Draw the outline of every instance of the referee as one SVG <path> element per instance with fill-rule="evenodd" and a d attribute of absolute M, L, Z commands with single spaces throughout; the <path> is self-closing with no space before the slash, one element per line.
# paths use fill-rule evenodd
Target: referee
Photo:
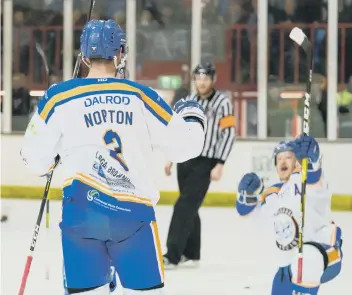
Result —
<path fill-rule="evenodd" d="M 225 162 L 232 148 L 235 138 L 235 119 L 231 100 L 225 95 L 214 88 L 216 73 L 214 67 L 209 63 L 197 66 L 193 73 L 193 77 L 196 88 L 196 92 L 186 97 L 186 100 L 196 100 L 204 107 L 208 122 L 205 141 L 203 150 L 200 156 L 182 163 L 177 164 L 177 175 L 180 195 L 175 205 L 173 214 L 169 229 L 167 241 L 167 252 L 164 256 L 164 261 L 165 269 L 172 269 L 180 265 L 191 267 L 195 267 L 199 264 L 201 243 L 201 223 L 198 211 L 204 199 L 210 184 L 211 180 L 215 181 L 220 180 Z M 165 167 L 165 172 L 167 176 L 171 175 L 171 171 L 172 163 L 168 162 Z"/>

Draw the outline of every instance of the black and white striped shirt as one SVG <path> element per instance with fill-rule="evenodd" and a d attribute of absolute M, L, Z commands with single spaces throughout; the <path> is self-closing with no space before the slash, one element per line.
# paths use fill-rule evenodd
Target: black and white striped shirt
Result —
<path fill-rule="evenodd" d="M 215 89 L 207 98 L 200 99 L 197 93 L 193 93 L 186 97 L 186 100 L 195 100 L 203 106 L 205 110 L 205 112 L 208 122 L 204 145 L 201 156 L 216 159 L 221 163 L 225 163 L 225 162 L 229 155 L 235 140 L 235 118 L 233 112 L 233 106 L 231 100 L 223 93 Z"/>

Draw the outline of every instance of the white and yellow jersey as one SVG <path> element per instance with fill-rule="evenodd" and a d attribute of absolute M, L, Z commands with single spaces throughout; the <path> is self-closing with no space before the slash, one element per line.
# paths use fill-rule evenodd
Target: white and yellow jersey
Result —
<path fill-rule="evenodd" d="M 280 266 L 286 266 L 292 263 L 292 259 L 297 257 L 298 236 L 299 228 L 301 225 L 301 193 L 302 187 L 301 176 L 301 171 L 298 167 L 292 174 L 288 182 L 276 186 L 275 189 L 271 188 L 271 193 L 266 196 L 264 195 L 262 201 L 262 208 L 270 214 L 273 220 L 273 234 L 275 238 L 277 253 L 277 257 Z M 306 192 L 305 213 L 305 219 L 303 235 L 303 242 L 311 242 L 322 243 L 328 245 L 335 245 L 336 226 L 331 221 L 331 193 L 328 191 L 327 184 L 323 178 L 321 166 L 316 169 L 308 172 Z"/>
<path fill-rule="evenodd" d="M 249 205 L 237 203 L 236 208 L 240 215 L 244 216 L 251 214 L 259 215 L 261 222 L 271 227 L 275 250 L 276 254 L 275 259 L 279 266 L 287 266 L 297 257 L 298 237 L 299 228 L 301 224 L 301 213 L 300 209 L 301 203 L 301 175 L 300 168 L 296 168 L 288 181 L 275 184 L 266 189 L 259 198 L 260 202 L 256 205 Z M 305 220 L 303 236 L 303 242 L 313 242 L 331 245 L 335 245 L 336 225 L 332 223 L 331 214 L 331 194 L 327 188 L 327 184 L 323 177 L 322 169 L 319 164 L 315 170 L 308 171 L 306 192 L 305 215 Z"/>
<path fill-rule="evenodd" d="M 64 195 L 73 198 L 79 206 L 95 208 L 107 214 L 115 214 L 141 220 L 150 220 L 154 218 L 154 206 L 160 197 L 152 176 L 153 164 L 153 149 L 161 150 L 169 161 L 182 162 L 198 156 L 202 150 L 204 142 L 204 130 L 198 122 L 187 122 L 179 115 L 173 112 L 169 105 L 152 89 L 138 83 L 123 79 L 109 78 L 86 78 L 84 79 L 74 79 L 54 85 L 47 90 L 30 122 L 25 134 L 24 143 L 21 153 L 28 168 L 40 176 L 49 172 L 56 154 L 60 155 L 65 176 Z"/>

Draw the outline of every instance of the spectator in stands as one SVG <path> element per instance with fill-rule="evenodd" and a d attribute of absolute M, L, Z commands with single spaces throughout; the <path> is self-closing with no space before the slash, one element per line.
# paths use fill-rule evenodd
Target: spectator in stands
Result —
<path fill-rule="evenodd" d="M 123 27 L 126 25 L 126 14 L 124 10 L 117 10 L 113 15 L 112 20 L 113 18 L 116 22 L 118 24 Z"/>
<path fill-rule="evenodd" d="M 163 22 L 165 26 L 167 26 L 174 23 L 174 12 L 171 6 L 167 4 L 165 6 L 164 4 L 162 8 L 161 9 L 161 16 L 162 22 Z"/>
<path fill-rule="evenodd" d="M 350 113 L 350 110 L 352 110 L 352 77 L 351 75 L 345 89 L 338 93 L 337 98 L 338 113 L 341 114 L 346 114 Z M 324 126 L 324 133 L 326 138 L 327 136 L 327 122 L 328 112 L 327 89 L 327 81 L 326 77 L 323 77 L 323 80 L 321 86 L 321 93 L 319 97 L 317 98 L 317 102 L 318 110 L 320 111 L 322 119 Z"/>
<path fill-rule="evenodd" d="M 328 113 L 327 112 L 327 81 L 326 77 L 323 77 L 323 80 L 320 87 L 321 91 L 320 95 L 317 98 L 317 103 L 318 109 L 321 115 L 324 127 L 324 134 L 326 138 L 327 136 L 327 117 Z"/>
<path fill-rule="evenodd" d="M 339 112 L 342 113 L 349 113 L 349 110 L 352 106 L 352 76 L 350 76 L 347 84 L 345 89 L 338 93 L 338 98 Z"/>
<path fill-rule="evenodd" d="M 270 10 L 273 16 L 274 22 L 276 24 L 286 24 L 291 26 L 291 24 L 298 21 L 298 18 L 296 10 L 297 5 L 295 0 L 286 0 L 282 2 L 284 3 L 284 5 L 283 9 L 278 9 L 274 7 L 271 7 Z"/>
<path fill-rule="evenodd" d="M 345 72 L 343 76 L 348 77 L 352 75 L 352 55 L 350 54 L 352 51 L 352 28 L 349 28 L 345 30 L 345 36 L 344 40 L 345 44 L 345 64 L 344 62 Z M 339 23 L 352 23 L 352 0 L 339 0 Z M 339 40 L 339 48 L 341 48 L 341 36 L 342 30 L 339 30 L 340 37 Z M 341 56 L 339 53 L 339 58 L 340 60 Z"/>
<path fill-rule="evenodd" d="M 352 21 L 352 0 L 338 0 L 339 8 L 339 22 L 342 23 L 351 23 Z"/>
<path fill-rule="evenodd" d="M 176 90 L 173 98 L 171 102 L 171 106 L 173 107 L 180 99 L 185 98 L 190 94 L 190 79 L 189 66 L 187 65 L 183 65 L 182 67 L 182 71 L 181 75 L 182 81 L 181 87 Z"/>
<path fill-rule="evenodd" d="M 159 10 L 155 2 L 153 1 L 147 1 L 145 0 L 143 3 L 143 9 L 148 10 L 152 16 L 153 19 L 163 28 L 165 25 L 163 17 L 163 15 Z"/>
<path fill-rule="evenodd" d="M 217 6 L 214 1 L 208 0 L 203 2 L 202 16 L 202 20 L 203 24 L 217 24 L 218 22 L 218 15 Z"/>
<path fill-rule="evenodd" d="M 243 23 L 243 21 L 244 11 L 242 7 L 239 3 L 234 2 L 228 7 L 225 8 L 229 10 L 227 12 L 226 10 L 227 19 L 226 23 L 230 24 L 228 25 L 233 25 Z M 220 21 L 223 22 L 224 22 L 223 18 L 224 17 L 220 16 Z"/>
<path fill-rule="evenodd" d="M 322 0 L 295 0 L 298 1 L 297 4 L 296 12 L 299 17 L 299 22 L 311 24 L 316 22 L 319 23 L 326 21 L 327 14 L 326 11 L 327 7 L 326 3 Z"/>
<path fill-rule="evenodd" d="M 342 91 L 338 93 L 338 97 L 337 100 L 339 108 L 338 107 L 340 115 L 341 114 L 339 117 L 339 137 L 342 138 L 352 138 L 352 77 L 351 75 L 345 89 Z"/>
<path fill-rule="evenodd" d="M 259 0 L 252 0 L 251 3 L 251 11 L 248 18 L 247 23 L 249 25 L 256 25 L 258 22 L 258 1 L 261 1 Z M 273 24 L 274 22 L 273 16 L 269 13 L 268 16 L 268 24 Z"/>
<path fill-rule="evenodd" d="M 279 77 L 280 79 L 283 78 L 287 82 L 293 82 L 293 50 L 292 43 L 289 38 L 289 33 L 292 28 L 294 22 L 298 22 L 298 15 L 297 17 L 296 7 L 297 3 L 293 0 L 286 0 L 280 3 L 283 4 L 282 9 L 277 8 L 272 6 L 269 7 L 269 11 L 272 15 L 272 19 L 275 24 L 279 24 L 287 28 L 284 35 L 284 56 L 285 54 L 284 63 L 284 67 L 285 71 L 284 73 L 284 77 Z M 281 33 L 282 29 L 272 29 L 270 36 L 270 55 L 269 70 L 271 75 L 275 76 L 279 76 L 279 63 L 277 62 L 277 58 L 280 54 L 280 43 Z"/>
<path fill-rule="evenodd" d="M 145 9 L 144 9 L 141 14 L 140 21 L 140 25 L 144 27 L 148 27 L 149 26 L 153 23 L 153 19 L 152 15 L 149 10 Z"/>
<path fill-rule="evenodd" d="M 13 75 L 12 88 L 13 86 L 12 93 L 12 111 L 13 115 L 28 115 L 30 108 L 30 96 L 29 91 L 27 88 L 27 77 L 22 73 L 14 73 Z"/>
<path fill-rule="evenodd" d="M 24 74 L 28 74 L 29 60 L 29 31 L 21 29 L 26 25 L 25 20 L 25 15 L 24 10 L 20 9 L 21 8 L 16 8 L 14 12 L 13 18 L 14 32 L 14 42 L 19 45 L 14 47 L 14 55 L 19 57 L 19 66 L 20 72 Z"/>

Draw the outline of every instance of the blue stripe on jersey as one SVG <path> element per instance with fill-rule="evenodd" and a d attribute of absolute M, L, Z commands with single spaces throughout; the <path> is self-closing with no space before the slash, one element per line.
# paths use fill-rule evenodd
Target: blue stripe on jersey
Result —
<path fill-rule="evenodd" d="M 65 197 L 71 197 L 77 206 L 83 210 L 89 208 L 111 217 L 119 218 L 128 220 L 149 221 L 155 221 L 155 212 L 153 206 L 149 206 L 145 204 L 136 202 L 124 201 L 119 200 L 109 195 L 94 187 L 88 185 L 74 178 L 71 185 L 65 186 L 63 189 L 63 193 Z M 90 191 L 95 191 L 95 193 L 91 195 Z"/>
<path fill-rule="evenodd" d="M 89 95 L 89 93 L 101 93 L 104 91 L 118 91 L 116 93 L 123 93 L 123 92 L 136 95 L 140 99 L 142 100 L 145 106 L 159 121 L 165 125 L 167 125 L 171 119 L 173 114 L 171 107 L 153 90 L 148 87 L 135 82 L 122 79 L 108 78 L 110 79 L 97 79 L 88 78 L 84 79 L 75 79 L 60 83 L 48 89 L 44 97 L 40 102 L 38 107 L 38 111 L 41 117 L 47 122 L 55 111 L 55 107 L 70 101 L 72 97 L 76 98 Z"/>

